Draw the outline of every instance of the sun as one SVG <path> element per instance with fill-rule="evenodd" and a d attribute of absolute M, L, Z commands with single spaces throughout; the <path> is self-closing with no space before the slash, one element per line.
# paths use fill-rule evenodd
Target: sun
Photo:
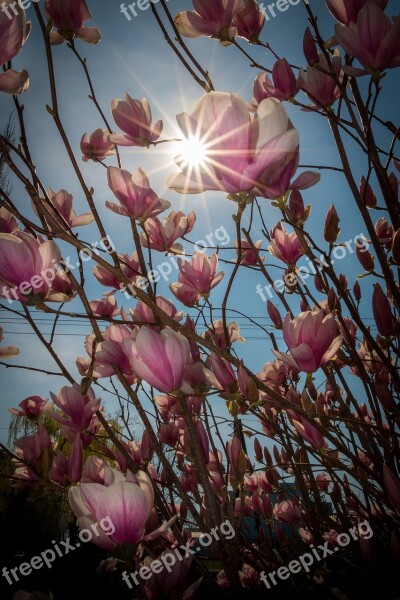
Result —
<path fill-rule="evenodd" d="M 182 141 L 179 145 L 179 159 L 182 163 L 182 166 L 191 169 L 201 168 L 204 167 L 207 157 L 207 149 L 205 144 L 196 136 L 192 136 L 187 139 Z"/>

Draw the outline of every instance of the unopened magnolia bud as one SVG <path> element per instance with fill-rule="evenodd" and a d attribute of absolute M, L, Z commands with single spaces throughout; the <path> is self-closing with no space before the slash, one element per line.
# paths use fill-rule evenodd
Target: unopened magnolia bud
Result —
<path fill-rule="evenodd" d="M 371 186 L 363 175 L 360 182 L 360 193 L 365 204 L 369 208 L 373 208 L 377 205 L 377 200 Z"/>
<path fill-rule="evenodd" d="M 369 272 L 373 270 L 374 268 L 374 256 L 371 254 L 364 248 L 357 247 L 356 250 L 356 254 L 358 259 L 364 270 Z"/>
<path fill-rule="evenodd" d="M 341 230 L 340 231 L 339 224 L 340 220 L 337 214 L 337 212 L 333 204 L 329 208 L 325 221 L 324 230 L 324 237 L 325 241 L 332 245 L 336 242 Z"/>
<path fill-rule="evenodd" d="M 391 247 L 393 261 L 397 264 L 400 264 L 400 229 L 398 229 L 395 234 L 392 241 L 392 249 Z"/>
<path fill-rule="evenodd" d="M 394 335 L 396 331 L 396 325 L 393 317 L 389 300 L 379 284 L 374 284 L 374 290 L 372 298 L 372 305 L 374 317 L 380 335 L 385 336 L 385 337 Z"/>
<path fill-rule="evenodd" d="M 361 289 L 359 284 L 357 280 L 353 286 L 353 290 L 354 296 L 357 302 L 360 302 L 361 300 Z"/>
<path fill-rule="evenodd" d="M 305 57 L 309 65 L 312 66 L 319 62 L 319 58 L 317 49 L 315 41 L 313 36 L 309 27 L 307 27 L 304 34 L 303 43 L 303 49 Z"/>
<path fill-rule="evenodd" d="M 283 323 L 281 316 L 278 310 L 274 304 L 269 300 L 267 302 L 267 310 L 270 318 L 274 325 L 277 329 L 282 329 Z"/>

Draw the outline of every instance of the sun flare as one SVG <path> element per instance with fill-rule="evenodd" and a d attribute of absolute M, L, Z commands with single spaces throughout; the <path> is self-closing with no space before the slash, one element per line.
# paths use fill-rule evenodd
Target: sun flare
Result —
<path fill-rule="evenodd" d="M 179 144 L 179 148 L 180 158 L 183 162 L 183 166 L 188 167 L 192 169 L 199 168 L 203 167 L 207 158 L 207 151 L 206 146 L 199 138 L 195 136 L 191 136 Z"/>

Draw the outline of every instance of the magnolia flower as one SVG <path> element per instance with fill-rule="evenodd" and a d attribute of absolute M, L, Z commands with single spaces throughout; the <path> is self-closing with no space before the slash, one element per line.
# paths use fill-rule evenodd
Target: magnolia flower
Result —
<path fill-rule="evenodd" d="M 291 99 L 297 94 L 300 88 L 300 80 L 296 78 L 290 65 L 286 58 L 276 60 L 272 70 L 272 75 L 273 83 L 266 73 L 262 73 L 256 78 L 253 89 L 254 98 L 253 102 L 256 106 L 263 100 L 269 97 L 282 101 Z"/>
<path fill-rule="evenodd" d="M 183 253 L 183 248 L 181 244 L 176 243 L 176 240 L 188 234 L 192 230 L 196 220 L 196 216 L 193 211 L 186 215 L 180 211 L 176 212 L 172 211 L 168 216 L 161 221 L 157 218 L 151 218 L 146 221 L 144 225 L 145 233 L 141 233 L 141 243 L 145 248 L 149 247 L 160 252 L 171 252 L 181 254 Z"/>
<path fill-rule="evenodd" d="M 154 571 L 151 571 L 151 576 L 145 583 L 146 597 L 150 600 L 173 600 L 176 598 L 182 598 L 185 600 L 189 600 L 202 582 L 202 578 L 198 579 L 191 585 L 187 584 L 191 565 L 193 560 L 193 556 L 186 556 L 181 560 L 175 561 L 173 565 L 169 567 L 167 574 L 164 570 L 160 571 L 156 568 L 156 564 L 166 564 L 162 561 L 167 561 L 171 551 L 166 549 L 155 560 L 148 557 L 144 559 L 142 569 L 151 569 L 154 561 Z"/>
<path fill-rule="evenodd" d="M 312 107 L 323 108 L 333 105 L 340 96 L 341 92 L 334 78 L 330 72 L 330 68 L 324 55 L 322 53 L 318 55 L 319 61 L 316 66 L 309 65 L 306 71 L 301 69 L 299 75 L 299 80 L 301 88 L 306 94 L 312 102 Z M 337 79 L 342 80 L 341 67 L 341 59 L 339 50 L 337 48 L 331 60 L 333 69 Z"/>
<path fill-rule="evenodd" d="M 0 358 L 2 359 L 6 359 L 10 358 L 19 354 L 20 352 L 18 348 L 14 346 L 3 346 L 5 347 L 0 347 Z M 0 342 L 2 341 L 3 337 L 3 331 L 4 331 L 2 326 L 0 326 Z"/>
<path fill-rule="evenodd" d="M 258 43 L 259 39 L 259 35 L 265 23 L 265 14 L 260 9 L 258 3 L 254 0 L 242 0 L 242 7 L 235 16 L 234 21 L 237 31 L 237 35 L 245 39 L 251 43 Z"/>
<path fill-rule="evenodd" d="M 44 301 L 63 302 L 69 301 L 73 294 L 72 285 L 68 277 L 57 265 L 61 260 L 60 250 L 53 241 L 44 241 L 24 232 L 19 232 L 13 235 L 0 233 L 0 297 L 13 298 L 25 304 L 29 303 L 36 298 Z"/>
<path fill-rule="evenodd" d="M 281 360 L 288 365 L 298 370 L 310 373 L 317 371 L 323 365 L 324 365 L 335 356 L 342 343 L 342 335 L 336 336 L 337 330 L 336 322 L 334 316 L 330 313 L 326 315 L 323 309 L 303 312 L 291 321 L 290 313 L 287 313 L 283 325 L 283 336 L 291 354 L 286 354 L 273 350 L 274 354 Z"/>
<path fill-rule="evenodd" d="M 51 187 L 47 191 L 47 195 L 50 201 L 51 205 L 43 204 L 55 220 L 64 228 L 66 224 L 71 228 L 88 225 L 94 221 L 94 217 L 92 213 L 88 212 L 81 215 L 77 216 L 73 207 L 73 196 L 67 191 L 63 189 L 57 192 L 53 191 Z M 35 206 L 32 202 L 32 207 L 35 213 L 38 214 Z M 50 231 L 54 229 L 50 222 L 49 224 Z"/>
<path fill-rule="evenodd" d="M 108 201 L 106 203 L 107 208 L 116 213 L 143 222 L 150 217 L 154 217 L 170 207 L 170 202 L 159 198 L 153 189 L 151 189 L 148 177 L 144 170 L 140 168 L 136 170 L 133 176 L 130 172 L 114 167 L 108 167 L 108 185 L 120 203 L 120 206 Z"/>
<path fill-rule="evenodd" d="M 217 38 L 223 43 L 229 43 L 236 36 L 237 31 L 233 21 L 235 16 L 243 7 L 243 0 L 193 0 L 195 11 L 184 11 L 179 13 L 175 18 L 175 24 L 180 34 L 190 38 L 195 38 L 205 36 Z"/>
<path fill-rule="evenodd" d="M 262 240 L 258 240 L 251 245 L 246 239 L 242 239 L 240 244 L 241 248 L 241 264 L 248 266 L 254 266 L 259 264 L 259 252 L 258 252 L 262 245 Z M 238 243 L 237 238 L 234 242 L 234 246 L 236 249 L 237 254 L 239 254 Z M 260 259 L 264 262 L 265 260 L 265 256 Z M 232 262 L 237 262 L 233 258 Z"/>
<path fill-rule="evenodd" d="M 46 0 L 44 8 L 45 13 L 48 19 L 51 19 L 54 27 L 57 31 L 50 31 L 50 40 L 52 44 L 57 45 L 61 44 L 66 40 L 71 40 L 78 38 L 87 43 L 96 44 L 100 41 L 101 37 L 100 31 L 94 27 L 86 27 L 82 24 L 91 19 L 91 14 L 86 4 L 85 0 Z"/>
<path fill-rule="evenodd" d="M 46 475 L 50 469 L 53 452 L 53 446 L 48 433 L 44 426 L 40 425 L 38 431 L 33 435 L 28 435 L 18 439 L 15 443 L 15 455 L 23 461 L 23 465 L 18 467 L 16 471 L 16 476 L 22 479 L 28 479 L 33 481 L 37 480 L 40 475 Z"/>
<path fill-rule="evenodd" d="M 116 470 L 106 466 L 104 485 L 97 483 L 83 483 L 70 489 L 69 494 L 69 502 L 73 512 L 78 519 L 78 526 L 82 529 L 96 523 L 100 523 L 99 534 L 93 537 L 93 543 L 110 551 L 120 544 L 126 543 L 137 544 L 143 537 L 145 525 L 152 511 L 154 500 L 153 486 L 149 477 L 142 471 L 138 471 L 135 475 L 128 471 L 126 476 Z M 113 531 L 106 535 L 106 531 L 102 526 L 105 521 L 113 526 Z"/>
<path fill-rule="evenodd" d="M 80 481 L 82 476 L 83 448 L 81 440 L 77 437 L 72 444 L 67 456 L 59 450 L 56 451 L 49 474 L 49 480 L 63 487 L 70 485 L 72 483 L 76 483 Z"/>
<path fill-rule="evenodd" d="M 136 282 L 141 279 L 139 259 L 136 250 L 131 256 L 124 254 L 119 254 L 118 256 L 123 274 L 131 280 L 131 281 Z M 95 277 L 99 282 L 101 284 L 107 287 L 111 287 L 117 290 L 124 289 L 123 285 L 117 277 L 105 267 L 99 265 L 93 268 L 93 273 Z"/>
<path fill-rule="evenodd" d="M 110 377 L 115 374 L 114 366 L 116 364 L 129 381 L 133 382 L 134 377 L 128 356 L 122 343 L 136 334 L 126 325 L 111 324 L 103 335 L 104 340 L 96 345 L 96 338 L 94 334 L 87 336 L 85 343 L 85 347 L 90 359 L 79 357 L 76 362 L 80 373 L 85 376 L 90 368 L 93 368 L 92 376 L 96 378 Z M 95 347 L 95 359 L 93 362 L 93 350 Z"/>
<path fill-rule="evenodd" d="M 185 370 L 190 361 L 190 349 L 189 342 L 180 334 L 168 329 L 164 329 L 159 333 L 144 325 L 137 334 L 136 340 L 129 339 L 122 344 L 130 357 L 132 368 L 137 375 L 159 391 L 169 393 L 179 389 L 187 393 L 193 393 L 192 389 L 185 379 Z"/>
<path fill-rule="evenodd" d="M 96 398 L 92 389 L 89 389 L 85 395 L 82 394 L 79 386 L 75 384 L 72 386 L 65 386 L 60 389 L 57 396 L 52 393 L 50 394 L 54 404 L 65 414 L 51 413 L 52 418 L 53 418 L 62 425 L 61 431 L 64 436 L 72 442 L 78 435 L 86 446 L 91 442 L 92 437 L 86 434 L 86 430 L 93 428 L 93 424 L 97 424 L 96 411 L 100 410 L 100 400 Z"/>
<path fill-rule="evenodd" d="M 98 129 L 89 136 L 86 133 L 83 135 L 80 144 L 80 148 L 83 155 L 82 159 L 85 163 L 89 160 L 97 161 L 101 161 L 105 158 L 115 154 L 115 145 L 109 141 L 109 131 L 106 129 Z"/>
<path fill-rule="evenodd" d="M 20 410 L 13 408 L 9 408 L 8 411 L 12 414 L 19 417 L 23 417 L 34 420 L 44 413 L 45 413 L 54 406 L 46 400 L 40 396 L 30 396 L 21 401 L 18 406 L 22 409 Z"/>
<path fill-rule="evenodd" d="M 18 223 L 15 217 L 3 206 L 0 209 L 0 233 L 7 233 L 11 234 L 16 232 L 19 228 L 18 227 Z"/>
<path fill-rule="evenodd" d="M 95 316 L 102 316 L 106 317 L 113 318 L 121 314 L 121 310 L 118 309 L 117 302 L 114 295 L 109 296 L 105 296 L 100 300 L 95 300 L 90 302 L 90 307 L 92 311 Z"/>
<path fill-rule="evenodd" d="M 347 53 L 358 59 L 363 66 L 364 70 L 350 68 L 346 71 L 354 75 L 379 72 L 389 68 L 394 68 L 400 66 L 400 16 L 391 19 L 383 13 L 381 9 L 376 3 L 369 0 L 359 12 L 356 23 L 351 22 L 348 26 L 337 24 L 335 30 L 337 40 Z"/>
<path fill-rule="evenodd" d="M 196 139 L 204 148 L 205 156 L 201 167 L 191 167 L 181 162 L 183 172 L 170 176 L 166 186 L 180 193 L 198 193 L 208 190 L 218 190 L 230 193 L 246 192 L 250 195 L 259 195 L 273 199 L 283 196 L 289 189 L 298 188 L 303 189 L 315 184 L 319 179 L 319 175 L 308 172 L 304 173 L 291 184 L 291 180 L 297 169 L 299 157 L 299 136 L 289 120 L 282 103 L 275 99 L 269 98 L 260 103 L 254 116 L 250 114 L 248 104 L 237 94 L 219 92 L 212 92 L 203 96 L 194 106 L 191 114 L 183 113 L 176 117 L 186 139 Z"/>
<path fill-rule="evenodd" d="M 203 252 L 195 252 L 190 261 L 184 261 L 179 258 L 179 266 L 180 274 L 178 283 L 174 283 L 169 286 L 171 290 L 178 300 L 189 306 L 195 303 L 201 297 L 208 297 L 212 289 L 221 281 L 224 276 L 224 272 L 216 273 L 218 265 L 218 257 L 215 252 L 210 258 Z"/>
<path fill-rule="evenodd" d="M 275 504 L 273 510 L 273 514 L 274 518 L 285 523 L 290 524 L 298 524 L 300 520 L 301 516 L 301 509 L 298 502 L 294 500 L 285 500 Z"/>
<path fill-rule="evenodd" d="M 15 5 L 17 3 L 10 0 L 6 0 L 1 4 L 0 17 L 0 65 L 5 65 L 14 58 L 18 54 L 25 43 L 30 31 L 31 23 L 26 21 L 25 11 L 19 6 L 15 15 L 11 9 L 11 5 Z M 4 72 L 0 71 L 0 92 L 5 92 L 11 94 L 19 94 L 25 91 L 29 86 L 29 77 L 28 72 L 24 70 L 17 72 L 12 69 L 9 69 Z"/>
<path fill-rule="evenodd" d="M 326 3 L 329 10 L 334 17 L 336 19 L 344 25 L 348 25 L 352 22 L 356 22 L 359 13 L 368 0 L 326 0 Z M 384 10 L 387 4 L 388 0 L 370 0 Z"/>
<path fill-rule="evenodd" d="M 146 99 L 140 100 L 133 99 L 126 92 L 125 100 L 113 99 L 111 104 L 111 108 L 114 120 L 125 134 L 113 134 L 109 135 L 109 141 L 116 145 L 127 146 L 142 146 L 147 147 L 154 142 L 160 137 L 163 127 L 163 123 L 160 119 L 152 128 L 152 115 L 150 105 Z"/>
<path fill-rule="evenodd" d="M 289 234 L 288 234 L 280 224 L 272 230 L 271 243 L 268 249 L 271 255 L 289 265 L 295 265 L 298 260 L 304 253 L 303 247 L 297 235 L 296 230 Z"/>

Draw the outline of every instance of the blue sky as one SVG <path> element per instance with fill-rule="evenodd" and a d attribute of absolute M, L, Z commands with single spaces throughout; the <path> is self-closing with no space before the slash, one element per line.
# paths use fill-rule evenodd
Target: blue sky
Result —
<path fill-rule="evenodd" d="M 177 60 L 164 40 L 150 11 L 143 11 L 129 21 L 120 13 L 119 2 L 112 3 L 103 0 L 88 2 L 93 18 L 89 24 L 100 27 L 103 40 L 94 48 L 77 40 L 77 50 L 86 58 L 99 102 L 112 122 L 109 105 L 113 98 L 121 98 L 126 91 L 134 98 L 146 97 L 151 103 L 154 120 L 162 118 L 164 122 L 163 138 L 179 136 L 174 115 L 189 109 L 203 92 Z M 28 140 L 37 171 L 45 186 L 57 190 L 64 188 L 74 195 L 76 213 L 87 211 L 79 185 L 46 107 L 50 102 L 44 50 L 32 6 L 26 12 L 34 28 L 24 49 L 14 62 L 14 68 L 25 68 L 30 72 L 31 88 L 20 98 L 24 105 Z M 160 196 L 169 200 L 174 210 L 196 211 L 197 222 L 190 239 L 197 240 L 223 226 L 234 242 L 233 204 L 220 193 L 210 192 L 186 198 L 164 188 L 166 179 L 175 170 L 172 147 L 166 144 L 157 149 L 122 149 L 123 167 L 132 171 L 140 166 L 149 173 L 152 186 Z M 95 107 L 88 99 L 88 88 L 80 65 L 65 45 L 53 48 L 61 117 L 73 148 L 80 160 L 79 143 L 82 134 L 103 126 Z M 189 40 L 188 44 L 200 63 L 209 71 L 216 90 L 236 92 L 250 101 L 253 82 L 259 71 L 248 66 L 248 61 L 235 47 L 222 47 L 215 40 Z M 364 231 L 343 178 L 340 174 L 323 171 L 320 184 L 304 193 L 305 202 L 312 205 L 310 229 L 320 242 L 322 226 L 329 204 L 334 203 L 341 219 L 342 235 L 340 241 L 345 241 Z M 292 63 L 305 65 L 301 42 L 308 21 L 304 7 L 300 3 L 266 22 L 261 38 Z M 16 405 L 28 395 L 38 394 L 48 397 L 49 391 L 56 392 L 64 382 L 38 373 L 2 368 L 0 398 L 0 440 L 6 440 L 8 418 L 7 407 Z M 289 115 L 301 135 L 301 164 L 340 165 L 326 122 L 321 118 L 288 106 Z M 114 199 L 107 185 L 105 169 L 98 165 L 80 162 L 88 186 L 95 189 L 95 203 L 119 252 L 133 252 L 129 220 L 107 211 L 104 202 Z M 33 335 L 21 336 L 26 327 L 0 318 L 6 332 L 4 343 L 20 346 L 21 353 L 14 362 L 53 370 L 54 366 Z M 256 293 L 256 284 L 264 285 L 262 276 L 255 272 L 245 271 L 232 290 L 231 306 L 268 324 L 265 305 Z M 77 322 L 59 327 L 56 347 L 76 376 L 75 358 L 84 354 L 84 335 L 90 333 L 90 328 Z M 263 339 L 261 333 L 247 326 L 242 331 L 248 342 L 235 347 L 256 373 L 272 356 L 269 339 Z M 334 22 L 321 0 L 309 2 L 320 17 L 321 32 L 326 39 L 332 34 Z M 395 122 L 398 111 L 392 93 L 379 100 L 377 111 Z M 355 257 L 347 256 L 339 266 L 352 283 L 361 270 Z M 275 60 L 262 49 L 242 44 L 255 60 L 271 68 Z M 364 296 L 360 314 L 370 318 L 371 285 L 368 280 L 361 280 Z M 279 221 L 279 214 L 266 199 L 261 199 L 267 224 L 270 229 Z M 0 123 L 4 123 L 13 109 L 12 99 L 2 94 L 0 98 Z M 31 203 L 20 185 L 13 181 L 12 197 L 21 208 Z M 95 225 L 79 229 L 80 237 L 89 242 L 99 241 L 100 237 Z M 365 163 L 352 148 L 353 168 L 358 181 L 364 171 Z M 190 1 L 168 0 L 173 16 L 180 10 L 193 8 Z M 90 299 L 99 298 L 106 289 L 92 280 L 88 287 Z M 224 281 L 213 291 L 213 306 L 220 306 L 225 287 Z M 118 294 L 118 302 L 127 308 L 135 304 Z M 390 72 L 386 79 L 389 90 L 396 91 Z M 226 250 L 219 255 L 229 261 L 236 255 Z M 395 13 L 395 0 L 390 0 L 388 14 Z M 274 279 L 280 278 L 281 270 L 275 269 L 270 271 Z M 159 286 L 159 294 L 167 291 L 166 284 Z M 255 226 L 253 240 L 261 239 Z M 65 311 L 79 306 L 75 303 L 66 306 Z M 108 402 L 107 409 L 113 411 L 113 402 Z M 223 265 L 225 272 L 228 279 L 229 267 Z M 42 329 L 49 332 L 49 324 Z M 293 306 L 298 310 L 298 299 Z"/>

